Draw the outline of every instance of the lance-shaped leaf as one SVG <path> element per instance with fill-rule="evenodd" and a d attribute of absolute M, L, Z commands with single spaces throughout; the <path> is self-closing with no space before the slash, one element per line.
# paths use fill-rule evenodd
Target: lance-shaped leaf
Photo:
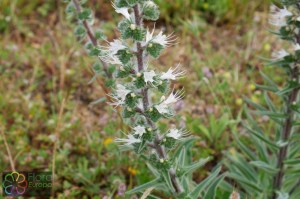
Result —
<path fill-rule="evenodd" d="M 216 179 L 221 170 L 221 167 L 218 168 L 211 173 L 208 177 L 195 187 L 195 188 L 188 196 L 192 198 L 198 198 L 204 190 L 208 190 L 210 187 L 210 186 Z"/>
<path fill-rule="evenodd" d="M 203 198 L 212 199 L 214 199 L 216 194 L 216 190 L 219 185 L 224 179 L 226 177 L 226 173 L 223 174 L 217 177 L 208 189 L 206 193 Z"/>
<path fill-rule="evenodd" d="M 157 187 L 163 185 L 164 183 L 163 184 L 160 178 L 157 178 L 153 180 L 142 185 L 138 186 L 131 190 L 125 193 L 129 195 L 139 192 L 140 192 L 152 187 Z"/>
<path fill-rule="evenodd" d="M 262 161 L 251 161 L 250 164 L 251 164 L 258 168 L 263 170 L 268 173 L 273 174 L 277 173 L 278 171 L 279 170 L 270 165 Z"/>
<path fill-rule="evenodd" d="M 186 175 L 191 173 L 198 169 L 199 168 L 203 166 L 210 160 L 212 159 L 209 156 L 208 158 L 202 159 L 201 159 L 197 162 L 193 164 L 186 166 L 185 165 L 182 169 L 182 175 Z"/>
<path fill-rule="evenodd" d="M 252 129 L 249 127 L 245 126 L 246 129 L 252 134 L 260 140 L 268 145 L 273 148 L 277 149 L 279 148 L 276 144 L 271 141 L 260 132 L 255 131 L 257 130 Z"/>

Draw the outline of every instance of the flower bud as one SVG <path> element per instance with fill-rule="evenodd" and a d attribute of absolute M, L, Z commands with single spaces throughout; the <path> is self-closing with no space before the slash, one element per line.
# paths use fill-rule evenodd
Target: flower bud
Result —
<path fill-rule="evenodd" d="M 136 75 L 137 77 L 141 77 L 142 74 L 141 73 L 137 73 Z"/>
<path fill-rule="evenodd" d="M 131 24 L 130 27 L 131 30 L 135 30 L 136 29 L 136 25 L 135 24 Z"/>

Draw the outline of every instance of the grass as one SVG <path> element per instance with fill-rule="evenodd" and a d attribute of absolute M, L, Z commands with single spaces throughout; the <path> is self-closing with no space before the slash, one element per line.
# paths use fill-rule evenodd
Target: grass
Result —
<path fill-rule="evenodd" d="M 0 149 L 1 153 L 0 164 L 0 171 L 10 170 L 13 164 L 17 170 L 37 170 L 54 171 L 56 175 L 54 185 L 56 198 L 100 198 L 104 197 L 121 198 L 117 193 L 122 184 L 126 184 L 127 190 L 152 178 L 143 162 L 132 161 L 132 155 L 119 152 L 113 138 L 120 136 L 119 131 L 124 128 L 118 114 L 104 102 L 92 106 L 91 103 L 105 96 L 102 86 L 96 83 L 87 84 L 92 77 L 91 66 L 95 60 L 87 56 L 80 43 L 74 38 L 72 30 L 73 24 L 65 19 L 63 5 L 54 1 L 33 0 L 29 2 L 22 0 L 3 0 L 0 10 L 0 72 L 1 76 L 0 87 L 0 124 L 4 127 L 0 139 Z M 186 94 L 184 101 L 176 105 L 181 116 L 171 121 L 187 127 L 193 135 L 199 137 L 192 152 L 195 158 L 212 156 L 213 160 L 206 169 L 210 169 L 221 159 L 223 150 L 234 150 L 232 133 L 243 134 L 244 130 L 239 124 L 243 117 L 243 96 L 247 96 L 257 101 L 262 101 L 263 96 L 254 86 L 255 82 L 260 82 L 259 70 L 267 71 L 271 76 L 278 73 L 277 69 L 264 67 L 264 63 L 257 55 L 269 57 L 271 52 L 279 46 L 266 30 L 268 5 L 265 1 L 257 2 L 244 0 L 192 1 L 175 0 L 171 3 L 167 1 L 158 1 L 161 7 L 162 20 L 156 26 L 170 32 L 174 31 L 178 37 L 179 44 L 167 50 L 156 63 L 162 70 L 181 62 L 189 77 L 180 80 L 174 87 L 184 87 Z M 112 15 L 110 3 L 106 1 L 96 1 L 96 16 L 101 18 L 96 24 L 101 23 L 110 40 L 116 36 L 113 30 L 119 16 Z M 207 173 L 202 169 L 195 178 L 199 182 Z M 260 118 L 262 124 L 266 123 L 266 118 Z M 64 111 L 59 114 L 63 103 Z M 281 82 L 280 75 L 276 81 Z M 192 12 L 185 12 L 188 8 Z M 221 117 L 222 124 L 218 122 Z"/>

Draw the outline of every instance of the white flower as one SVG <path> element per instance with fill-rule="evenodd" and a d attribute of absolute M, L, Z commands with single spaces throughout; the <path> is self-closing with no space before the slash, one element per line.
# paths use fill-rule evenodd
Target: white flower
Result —
<path fill-rule="evenodd" d="M 183 94 L 184 94 L 183 90 L 179 90 L 181 91 L 177 91 L 174 95 L 173 92 L 172 92 L 169 96 L 163 103 L 167 104 L 168 105 L 172 103 L 174 103 L 182 99 L 183 98 Z"/>
<path fill-rule="evenodd" d="M 280 50 L 280 51 L 272 53 L 272 57 L 277 60 L 284 58 L 284 57 L 289 55 L 289 53 L 283 49 Z"/>
<path fill-rule="evenodd" d="M 300 50 L 300 45 L 298 43 L 293 45 L 294 51 L 296 51 Z"/>
<path fill-rule="evenodd" d="M 181 76 L 185 74 L 185 72 L 184 71 L 180 71 L 179 68 L 180 65 L 178 64 L 176 68 L 172 69 L 174 68 L 171 68 L 166 72 L 163 73 L 160 78 L 164 80 L 168 79 L 171 80 L 176 80 L 176 78 Z"/>
<path fill-rule="evenodd" d="M 165 114 L 169 112 L 168 107 L 169 106 L 163 103 L 162 103 L 158 105 L 155 105 L 155 107 L 158 111 L 160 114 Z"/>
<path fill-rule="evenodd" d="M 124 104 L 125 102 L 124 101 L 112 96 L 110 96 L 111 98 L 115 100 L 115 101 L 107 103 L 109 104 L 116 107 Z"/>
<path fill-rule="evenodd" d="M 122 64 L 118 57 L 117 57 L 114 55 L 110 53 L 105 53 L 105 55 L 100 55 L 99 58 L 104 62 L 111 64 L 115 64 L 120 65 Z"/>
<path fill-rule="evenodd" d="M 273 5 L 272 7 L 271 5 L 271 12 L 269 20 L 269 23 L 275 26 L 281 27 L 286 25 L 286 17 L 292 16 L 292 13 L 290 11 L 289 12 L 285 6 L 283 9 L 280 9 Z"/>
<path fill-rule="evenodd" d="M 128 136 L 127 134 L 127 139 L 121 138 L 115 139 L 115 142 L 123 143 L 125 144 L 122 144 L 126 146 L 131 145 L 135 143 L 139 143 L 142 141 L 139 139 L 134 137 L 133 135 L 129 134 Z"/>
<path fill-rule="evenodd" d="M 145 127 L 139 125 L 133 128 L 135 132 L 133 133 L 138 135 L 141 136 L 145 133 L 146 133 Z"/>
<path fill-rule="evenodd" d="M 147 82 L 153 83 L 154 81 L 154 79 L 152 79 L 156 76 L 156 72 L 155 74 L 154 70 L 152 70 L 148 72 L 144 72 L 144 80 L 147 84 Z"/>
<path fill-rule="evenodd" d="M 176 129 L 170 129 L 168 134 L 165 136 L 168 137 L 176 139 L 179 139 L 181 137 L 186 136 L 189 134 L 186 132 L 184 132 L 180 130 Z"/>
<path fill-rule="evenodd" d="M 125 7 L 119 8 L 113 3 L 113 5 L 112 3 L 113 7 L 117 13 L 122 14 L 126 19 L 130 20 L 130 15 L 128 11 L 129 8 Z"/>
<path fill-rule="evenodd" d="M 131 90 L 126 89 L 126 87 L 120 84 L 117 84 L 116 88 L 117 86 L 116 92 L 115 90 L 116 95 L 109 95 L 114 101 L 109 103 L 110 105 L 115 106 L 116 106 L 116 107 L 124 104 L 125 102 L 125 101 L 127 94 L 131 93 Z"/>
<path fill-rule="evenodd" d="M 114 41 L 109 43 L 110 45 L 108 48 L 109 53 L 113 54 L 111 55 L 116 55 L 120 49 L 121 50 L 128 48 L 124 45 L 122 43 L 120 40 L 117 39 L 115 40 Z"/>
<path fill-rule="evenodd" d="M 162 31 L 159 34 L 152 38 L 154 39 L 150 40 L 155 43 L 157 43 L 163 46 L 163 47 L 167 47 L 171 45 L 176 39 L 172 34 L 168 35 L 169 36 L 164 35 Z"/>
<path fill-rule="evenodd" d="M 147 29 L 146 38 L 145 44 L 146 43 L 147 45 L 149 41 L 150 42 L 152 40 L 154 32 L 154 28 L 151 33 L 149 30 L 150 29 Z"/>
<path fill-rule="evenodd" d="M 298 21 L 300 21 L 300 16 L 299 16 L 295 19 Z"/>
<path fill-rule="evenodd" d="M 117 97 L 121 99 L 123 101 L 125 101 L 127 94 L 131 93 L 131 91 L 127 89 L 126 88 L 126 87 L 120 84 L 117 84 L 116 88 L 117 87 L 116 93 Z"/>
<path fill-rule="evenodd" d="M 162 97 L 162 102 L 160 104 L 156 105 L 155 106 L 155 107 L 158 111 L 160 114 L 165 114 L 169 112 L 168 106 L 171 104 L 176 102 L 180 100 L 181 98 L 182 100 L 183 94 L 183 90 L 179 91 L 178 90 L 175 94 L 171 93 L 167 99 L 164 98 L 166 97 Z"/>

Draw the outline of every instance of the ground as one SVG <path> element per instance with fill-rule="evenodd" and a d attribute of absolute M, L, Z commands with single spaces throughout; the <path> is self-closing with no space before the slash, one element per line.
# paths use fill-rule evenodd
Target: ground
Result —
<path fill-rule="evenodd" d="M 101 198 L 105 196 L 117 198 L 124 185 L 129 189 L 152 178 L 143 162 L 138 160 L 134 155 L 120 152 L 113 140 L 121 135 L 119 131 L 127 128 L 122 122 L 117 111 L 108 105 L 104 99 L 106 92 L 101 85 L 103 81 L 100 76 L 95 82 L 88 84 L 93 75 L 91 68 L 96 59 L 87 56 L 82 43 L 75 38 L 73 33 L 74 21 L 66 19 L 64 12 L 65 5 L 60 1 L 46 2 L 39 0 L 26 1 L 4 0 L 0 10 L 0 72 L 1 76 L 0 87 L 0 129 L 2 133 L 0 137 L 0 171 L 11 170 L 10 158 L 17 170 L 51 170 L 53 159 L 56 163 L 55 191 L 58 198 L 96 197 Z M 187 128 L 193 136 L 198 138 L 194 145 L 194 158 L 212 156 L 213 161 L 195 175 L 195 180 L 199 181 L 220 161 L 225 150 L 236 151 L 232 137 L 232 133 L 246 133 L 239 123 L 243 120 L 243 97 L 246 96 L 260 103 L 263 97 L 261 92 L 255 87 L 255 83 L 262 83 L 258 71 L 265 71 L 270 77 L 279 73 L 277 69 L 266 65 L 262 57 L 270 57 L 272 52 L 282 46 L 268 31 L 270 27 L 267 19 L 269 3 L 246 1 L 220 0 L 215 4 L 210 1 L 198 4 L 191 1 L 176 0 L 172 4 L 160 1 L 162 19 L 156 23 L 156 28 L 176 35 L 177 39 L 176 44 L 167 49 L 160 58 L 152 64 L 164 71 L 180 62 L 187 75 L 174 84 L 175 88 L 185 88 L 185 98 L 175 105 L 180 116 L 169 122 Z M 94 0 L 90 2 L 98 19 L 94 25 L 102 27 L 110 40 L 118 36 L 115 30 L 119 15 L 114 14 L 109 0 Z M 269 118 L 258 118 L 263 124 Z M 277 75 L 276 81 L 281 82 L 281 76 Z M 151 28 L 154 24 L 147 23 Z M 99 103 L 92 103 L 100 99 Z M 191 9 L 187 14 L 186 9 Z M 57 152 L 53 153 L 56 146 Z"/>

